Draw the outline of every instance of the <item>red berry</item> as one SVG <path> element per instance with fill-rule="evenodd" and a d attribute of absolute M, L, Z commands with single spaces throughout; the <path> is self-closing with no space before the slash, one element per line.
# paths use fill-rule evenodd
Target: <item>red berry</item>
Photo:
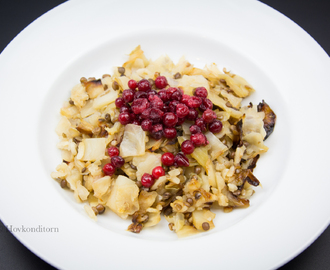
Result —
<path fill-rule="evenodd" d="M 119 122 L 123 125 L 125 125 L 129 124 L 131 120 L 130 115 L 128 112 L 123 112 L 119 114 L 118 118 Z"/>
<path fill-rule="evenodd" d="M 181 101 L 182 99 L 182 93 L 178 90 L 176 91 L 171 95 L 171 99 L 174 100 L 176 100 Z"/>
<path fill-rule="evenodd" d="M 161 158 L 161 162 L 166 166 L 172 166 L 174 163 L 174 155 L 172 153 L 168 152 L 167 152 L 163 154 Z"/>
<path fill-rule="evenodd" d="M 104 174 L 111 176 L 112 175 L 115 173 L 116 167 L 111 164 L 112 163 L 108 163 L 103 166 L 103 170 Z"/>
<path fill-rule="evenodd" d="M 198 115 L 198 114 L 197 110 L 193 108 L 189 108 L 189 112 L 187 116 L 186 117 L 187 120 L 194 121 L 197 119 Z"/>
<path fill-rule="evenodd" d="M 128 87 L 133 90 L 135 90 L 138 84 L 137 83 L 135 80 L 129 80 L 128 83 Z"/>
<path fill-rule="evenodd" d="M 174 165 L 178 167 L 188 167 L 189 165 L 189 161 L 187 157 L 182 153 L 177 153 L 175 157 L 174 158 Z"/>
<path fill-rule="evenodd" d="M 164 114 L 165 113 L 161 110 L 156 108 L 151 108 L 150 111 L 150 113 L 148 118 L 153 121 L 154 124 L 159 123 L 161 120 Z"/>
<path fill-rule="evenodd" d="M 152 171 L 152 175 L 155 179 L 159 179 L 158 178 L 165 175 L 165 170 L 160 166 L 155 167 Z"/>
<path fill-rule="evenodd" d="M 199 107 L 199 109 L 203 112 L 208 109 L 212 109 L 213 108 L 213 104 L 212 101 L 206 98 L 204 98 L 203 100 L 202 98 L 202 103 Z"/>
<path fill-rule="evenodd" d="M 176 138 L 177 134 L 177 132 L 175 128 L 165 128 L 164 131 L 164 136 L 169 139 L 173 139 Z"/>
<path fill-rule="evenodd" d="M 163 122 L 166 127 L 173 127 L 177 124 L 178 120 L 178 117 L 172 112 L 166 112 L 163 117 Z"/>
<path fill-rule="evenodd" d="M 209 125 L 209 130 L 213 133 L 219 133 L 222 129 L 223 126 L 221 121 L 216 119 L 217 120 L 215 120 L 211 123 Z"/>
<path fill-rule="evenodd" d="M 139 98 L 134 100 L 131 106 L 132 111 L 136 114 L 140 114 L 145 110 L 148 108 L 149 108 L 150 105 L 147 99 L 145 98 Z"/>
<path fill-rule="evenodd" d="M 167 80 L 165 76 L 158 76 L 155 80 L 155 85 L 158 89 L 162 89 L 166 87 L 168 84 Z"/>
<path fill-rule="evenodd" d="M 151 131 L 151 135 L 154 139 L 158 140 L 163 137 L 163 128 L 162 124 L 155 124 L 154 126 L 153 124 Z"/>
<path fill-rule="evenodd" d="M 191 96 L 188 101 L 188 106 L 192 108 L 198 108 L 200 107 L 202 103 L 202 99 L 200 97 L 192 96 Z"/>
<path fill-rule="evenodd" d="M 205 98 L 207 97 L 208 93 L 205 87 L 197 87 L 195 90 L 194 95 L 198 97 Z"/>
<path fill-rule="evenodd" d="M 168 106 L 169 106 L 170 111 L 174 113 L 176 112 L 176 107 L 179 103 L 180 105 L 180 102 L 176 100 L 174 100 L 170 102 Z"/>
<path fill-rule="evenodd" d="M 201 118 L 197 118 L 195 121 L 195 125 L 197 125 L 201 130 L 203 133 L 206 129 L 206 125 L 203 119 L 204 118 L 199 117 Z"/>
<path fill-rule="evenodd" d="M 213 122 L 214 119 L 215 121 L 216 117 L 217 117 L 215 112 L 210 109 L 206 109 L 208 110 L 205 110 L 202 116 L 205 123 L 209 123 Z"/>
<path fill-rule="evenodd" d="M 180 105 L 179 103 L 176 107 L 176 113 L 178 117 L 178 118 L 182 118 L 186 117 L 189 113 L 189 108 L 185 105 L 180 103 Z"/>
<path fill-rule="evenodd" d="M 134 97 L 134 99 L 144 98 L 148 98 L 148 94 L 145 92 L 140 91 L 136 91 Z"/>
<path fill-rule="evenodd" d="M 148 92 L 146 91 L 151 90 L 151 86 L 150 82 L 146 79 L 143 79 L 138 82 L 138 86 L 137 86 L 139 91 Z"/>
<path fill-rule="evenodd" d="M 161 110 L 162 109 L 163 109 L 164 104 L 160 97 L 157 95 L 149 95 L 149 92 L 148 95 L 148 99 L 150 102 L 151 107 L 156 108 Z"/>
<path fill-rule="evenodd" d="M 114 156 L 112 157 L 111 158 L 111 164 L 116 167 L 119 168 L 123 166 L 125 162 L 125 160 L 120 156 Z"/>
<path fill-rule="evenodd" d="M 119 149 L 117 147 L 111 146 L 112 147 L 108 148 L 108 153 L 110 157 L 117 156 L 119 155 Z"/>
<path fill-rule="evenodd" d="M 171 97 L 174 92 L 178 91 L 178 89 L 173 87 L 169 87 L 166 91 L 167 97 L 168 100 L 172 100 Z"/>
<path fill-rule="evenodd" d="M 199 126 L 195 125 L 193 125 L 189 127 L 191 134 L 202 133 L 202 132 Z"/>
<path fill-rule="evenodd" d="M 195 148 L 193 143 L 189 140 L 185 140 L 181 145 L 181 149 L 184 154 L 189 154 L 193 153 Z"/>
<path fill-rule="evenodd" d="M 127 112 L 129 113 L 130 112 L 130 108 L 128 104 L 124 104 L 120 109 L 120 113 Z"/>
<path fill-rule="evenodd" d="M 185 118 L 178 118 L 178 122 L 177 122 L 176 126 L 180 126 L 185 122 Z"/>
<path fill-rule="evenodd" d="M 122 96 L 123 100 L 127 103 L 131 103 L 134 99 L 134 94 L 135 94 L 133 90 L 131 89 L 127 89 L 123 91 Z"/>
<path fill-rule="evenodd" d="M 145 187 L 149 188 L 154 184 L 155 180 L 153 176 L 147 173 L 144 173 L 141 178 L 141 184 Z"/>
<path fill-rule="evenodd" d="M 141 124 L 141 128 L 145 131 L 151 131 L 152 127 L 152 121 L 150 119 L 146 119 L 142 121 Z"/>
<path fill-rule="evenodd" d="M 137 120 L 136 119 L 132 121 L 131 124 L 138 125 L 142 124 Z"/>
<path fill-rule="evenodd" d="M 185 94 L 182 95 L 181 103 L 186 104 L 184 105 L 189 106 L 189 104 L 190 96 Z"/>
<path fill-rule="evenodd" d="M 202 133 L 195 133 L 190 136 L 190 139 L 196 147 L 199 146 L 205 145 L 207 144 L 207 140 L 204 134 Z"/>
<path fill-rule="evenodd" d="M 121 108 L 124 104 L 125 106 L 125 102 L 123 98 L 120 97 L 115 100 L 115 104 L 117 108 Z"/>
<path fill-rule="evenodd" d="M 162 100 L 164 102 L 168 101 L 166 90 L 160 90 L 158 93 L 158 95 Z"/>

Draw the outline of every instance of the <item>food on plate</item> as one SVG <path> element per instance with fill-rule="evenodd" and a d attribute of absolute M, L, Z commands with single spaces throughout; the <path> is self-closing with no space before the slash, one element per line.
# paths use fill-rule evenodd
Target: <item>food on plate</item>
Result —
<path fill-rule="evenodd" d="M 127 230 L 138 234 L 142 229 L 157 225 L 163 215 L 168 222 L 169 229 L 177 233 L 180 238 L 211 230 L 216 226 L 214 219 L 219 210 L 212 210 L 217 206 L 227 213 L 236 208 L 244 208 L 249 207 L 251 197 L 260 183 L 253 172 L 260 155 L 268 150 L 264 142 L 275 129 L 276 115 L 264 100 L 258 105 L 242 106 L 242 100 L 255 91 L 245 79 L 226 70 L 220 71 L 215 64 L 206 65 L 204 69 L 196 68 L 183 57 L 175 65 L 168 56 L 162 56 L 155 60 L 148 60 L 139 46 L 130 53 L 128 61 L 120 67 L 115 68 L 112 75 L 103 75 L 102 79 L 88 78 L 81 78 L 80 83 L 73 87 L 70 98 L 61 109 L 61 118 L 56 128 L 60 141 L 57 146 L 61 151 L 63 161 L 51 175 L 62 187 L 72 190 L 76 200 L 83 203 L 87 214 L 96 221 L 97 216 L 111 210 L 121 218 L 133 220 Z"/>

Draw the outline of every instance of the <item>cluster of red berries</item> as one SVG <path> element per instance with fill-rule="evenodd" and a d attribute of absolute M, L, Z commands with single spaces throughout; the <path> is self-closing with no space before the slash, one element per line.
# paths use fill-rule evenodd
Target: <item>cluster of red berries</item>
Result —
<path fill-rule="evenodd" d="M 118 119 L 120 123 L 124 125 L 129 124 L 133 124 L 140 125 L 144 131 L 149 131 L 153 138 L 158 139 L 165 137 L 169 139 L 174 139 L 177 135 L 176 126 L 180 126 L 185 120 L 194 121 L 196 125 L 200 128 L 201 132 L 205 131 L 208 125 L 209 130 L 214 133 L 219 132 L 222 127 L 221 121 L 215 119 L 216 115 L 212 110 L 213 104 L 207 97 L 207 90 L 203 87 L 199 87 L 195 89 L 194 96 L 185 95 L 181 89 L 172 87 L 164 88 L 168 86 L 167 78 L 163 76 L 158 76 L 155 80 L 155 85 L 160 91 L 153 90 L 150 82 L 145 79 L 139 81 L 131 80 L 128 83 L 129 89 L 124 90 L 121 97 L 117 98 L 115 102 L 116 107 L 120 109 L 120 113 Z M 192 140 L 196 146 L 205 144 L 201 135 L 194 135 Z M 202 117 L 197 118 L 200 110 Z"/>
<path fill-rule="evenodd" d="M 144 173 L 141 178 L 141 184 L 145 187 L 149 188 L 154 184 L 155 180 L 159 178 L 160 177 L 165 175 L 165 171 L 162 166 L 157 166 L 152 170 L 152 174 Z"/>
<path fill-rule="evenodd" d="M 105 174 L 110 176 L 114 174 L 116 170 L 116 168 L 119 168 L 123 166 L 125 162 L 125 160 L 120 156 L 119 155 L 119 150 L 117 147 L 111 146 L 108 150 L 109 157 L 111 158 L 111 162 L 104 165 L 103 167 L 103 171 Z"/>

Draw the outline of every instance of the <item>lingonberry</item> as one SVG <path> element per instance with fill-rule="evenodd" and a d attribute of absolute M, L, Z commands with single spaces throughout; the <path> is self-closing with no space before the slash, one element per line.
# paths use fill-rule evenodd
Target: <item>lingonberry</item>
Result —
<path fill-rule="evenodd" d="M 112 157 L 111 158 L 111 164 L 117 168 L 118 168 L 122 167 L 125 163 L 125 160 L 120 156 L 114 156 Z"/>
<path fill-rule="evenodd" d="M 165 128 L 164 131 L 164 136 L 169 139 L 173 139 L 176 138 L 177 134 L 177 132 L 175 128 Z"/>
<path fill-rule="evenodd" d="M 163 154 L 161 158 L 161 162 L 166 166 L 172 166 L 174 163 L 174 155 L 172 153 L 168 152 L 167 152 Z"/>
<path fill-rule="evenodd" d="M 196 147 L 199 146 L 205 145 L 207 144 L 207 140 L 204 134 L 202 133 L 195 133 L 190 136 L 190 139 Z"/>
<path fill-rule="evenodd" d="M 187 120 L 194 121 L 197 119 L 198 115 L 198 114 L 197 110 L 193 108 L 189 108 L 189 112 L 187 116 L 186 117 Z"/>
<path fill-rule="evenodd" d="M 184 154 L 189 154 L 193 153 L 195 148 L 193 142 L 192 142 L 189 140 L 185 140 L 181 145 L 181 149 Z"/>
<path fill-rule="evenodd" d="M 177 124 L 178 120 L 178 117 L 172 112 L 166 112 L 163 117 L 163 122 L 166 127 L 173 127 Z"/>
<path fill-rule="evenodd" d="M 176 112 L 176 107 L 179 103 L 180 105 L 180 102 L 176 100 L 174 100 L 170 102 L 168 106 L 169 106 L 170 111 L 174 113 Z"/>
<path fill-rule="evenodd" d="M 205 98 L 207 97 L 208 93 L 205 87 L 197 87 L 195 90 L 194 95 L 198 97 Z"/>
<path fill-rule="evenodd" d="M 202 133 L 202 132 L 199 126 L 195 125 L 191 125 L 193 126 L 190 126 L 189 131 L 190 129 L 191 134 Z"/>
<path fill-rule="evenodd" d="M 201 132 L 204 132 L 206 129 L 206 125 L 202 117 L 198 118 L 195 120 L 195 125 L 197 125 L 201 130 Z"/>
<path fill-rule="evenodd" d="M 125 106 L 125 102 L 123 98 L 120 97 L 115 100 L 115 104 L 117 108 L 121 108 L 124 104 Z"/>
<path fill-rule="evenodd" d="M 155 80 L 155 85 L 158 89 L 162 89 L 166 87 L 168 84 L 167 80 L 165 76 L 158 76 Z"/>
<path fill-rule="evenodd" d="M 152 175 L 155 179 L 159 179 L 158 178 L 165 175 L 165 170 L 160 166 L 156 166 L 152 171 Z"/>
<path fill-rule="evenodd" d="M 125 125 L 129 124 L 131 120 L 130 115 L 128 112 L 123 112 L 119 114 L 118 118 L 119 122 L 123 125 Z"/>
<path fill-rule="evenodd" d="M 200 107 L 202 103 L 202 99 L 200 97 L 192 96 L 191 96 L 188 101 L 188 106 L 192 108 L 198 108 Z"/>
<path fill-rule="evenodd" d="M 209 125 L 209 130 L 213 133 L 219 133 L 222 129 L 223 126 L 221 121 L 216 119 L 211 123 Z"/>
<path fill-rule="evenodd" d="M 178 118 L 182 118 L 186 117 L 189 113 L 189 108 L 185 105 L 180 103 L 180 105 L 179 103 L 176 107 L 176 113 L 178 117 Z"/>
<path fill-rule="evenodd" d="M 134 99 L 144 98 L 148 98 L 148 94 L 145 92 L 140 91 L 136 91 L 134 97 Z"/>
<path fill-rule="evenodd" d="M 164 104 L 160 97 L 157 95 L 151 95 L 147 97 L 150 102 L 151 107 L 156 108 L 161 110 L 162 109 L 163 109 Z"/>
<path fill-rule="evenodd" d="M 209 123 L 213 122 L 214 119 L 215 121 L 216 117 L 217 117 L 215 112 L 210 109 L 206 109 L 208 110 L 205 110 L 202 116 L 205 123 Z"/>
<path fill-rule="evenodd" d="M 164 102 L 168 101 L 166 90 L 160 90 L 158 93 L 159 96 L 162 100 Z"/>
<path fill-rule="evenodd" d="M 179 152 L 179 153 L 176 154 L 174 158 L 174 165 L 178 167 L 188 167 L 189 165 L 189 161 L 187 157 L 186 158 L 185 154 Z"/>
<path fill-rule="evenodd" d="M 202 103 L 199 107 L 199 109 L 203 112 L 208 109 L 212 109 L 213 108 L 213 104 L 212 101 L 206 98 L 204 98 L 203 100 L 202 98 Z"/>
<path fill-rule="evenodd" d="M 128 87 L 133 90 L 135 90 L 138 85 L 138 83 L 134 80 L 129 80 L 128 83 Z"/>
<path fill-rule="evenodd" d="M 155 180 L 153 176 L 147 173 L 144 173 L 141 178 L 141 184 L 145 187 L 149 188 L 154 184 Z"/>
<path fill-rule="evenodd" d="M 151 131 L 152 127 L 152 121 L 150 119 L 146 119 L 142 121 L 141 124 L 141 128 L 145 131 Z"/>
<path fill-rule="evenodd" d="M 108 163 L 104 165 L 102 171 L 103 169 L 104 174 L 111 176 L 112 175 L 115 173 L 116 167 L 111 164 L 112 163 Z"/>
<path fill-rule="evenodd" d="M 139 98 L 134 100 L 131 106 L 132 111 L 136 114 L 140 114 L 145 110 L 148 108 L 149 108 L 150 105 L 147 99 L 145 98 Z"/>
<path fill-rule="evenodd" d="M 134 99 L 134 94 L 135 94 L 133 90 L 131 89 L 127 89 L 123 91 L 122 96 L 123 100 L 127 103 L 131 103 Z"/>
<path fill-rule="evenodd" d="M 151 90 L 151 86 L 150 82 L 146 79 L 143 79 L 138 82 L 138 86 L 137 86 L 139 91 L 148 92 L 146 91 Z"/>
<path fill-rule="evenodd" d="M 108 153 L 110 157 L 117 156 L 119 155 L 119 149 L 117 147 L 113 146 L 112 146 L 108 148 Z"/>

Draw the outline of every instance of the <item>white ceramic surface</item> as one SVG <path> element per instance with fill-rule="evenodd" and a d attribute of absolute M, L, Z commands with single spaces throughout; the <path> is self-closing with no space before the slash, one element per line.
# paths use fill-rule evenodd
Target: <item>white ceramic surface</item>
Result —
<path fill-rule="evenodd" d="M 237 269 L 269 269 L 278 267 L 306 248 L 329 224 L 330 214 L 326 188 L 329 178 L 326 172 L 329 148 L 324 139 L 329 130 L 326 121 L 329 93 L 326 79 L 330 69 L 329 57 L 308 34 L 284 16 L 257 1 L 236 0 L 226 1 L 140 1 L 72 0 L 43 15 L 15 38 L 0 56 L 0 80 L 2 125 L 5 132 L 1 133 L 1 176 L 0 217 L 4 224 L 15 227 L 51 227 L 60 229 L 58 233 L 14 233 L 17 238 L 35 253 L 54 266 L 65 269 L 104 268 L 121 269 L 163 269 L 185 267 L 192 269 L 208 268 Z M 144 230 L 138 235 L 125 231 L 130 222 L 121 220 L 109 211 L 95 223 L 86 216 L 82 204 L 76 204 L 70 191 L 63 191 L 49 175 L 60 161 L 60 155 L 56 148 L 57 137 L 54 130 L 59 118 L 59 109 L 80 77 L 101 76 L 125 61 L 128 53 L 140 44 L 147 57 L 152 59 L 167 53 L 175 62 L 183 55 L 198 67 L 214 62 L 246 78 L 257 91 L 246 100 L 256 103 L 264 99 L 273 109 L 278 117 L 275 131 L 265 143 L 271 149 L 260 158 L 255 174 L 262 184 L 250 201 L 252 207 L 227 214 L 217 211 L 215 230 L 179 241 L 168 229 L 165 221 L 154 228 Z"/>

